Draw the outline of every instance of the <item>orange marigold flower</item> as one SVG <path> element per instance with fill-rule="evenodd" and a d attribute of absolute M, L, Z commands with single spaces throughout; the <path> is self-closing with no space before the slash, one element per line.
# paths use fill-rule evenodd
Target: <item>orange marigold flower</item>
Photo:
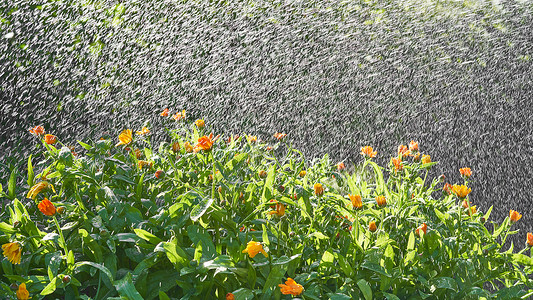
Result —
<path fill-rule="evenodd" d="M 140 169 L 147 168 L 151 168 L 153 165 L 153 163 L 148 161 L 140 160 L 138 162 L 138 168 Z"/>
<path fill-rule="evenodd" d="M 251 242 L 248 242 L 247 247 L 241 252 L 244 253 L 248 253 L 248 255 L 252 258 L 254 258 L 258 253 L 262 253 L 265 257 L 268 257 L 268 254 L 265 252 L 261 243 L 253 241 L 249 241 Z"/>
<path fill-rule="evenodd" d="M 300 171 L 299 176 L 301 177 L 305 177 L 306 176 L 306 172 L 307 171 L 304 170 Z"/>
<path fill-rule="evenodd" d="M 362 208 L 363 204 L 362 202 L 362 198 L 361 196 L 357 194 L 358 195 L 352 195 L 350 194 L 348 195 L 351 201 L 353 208 L 358 209 Z"/>
<path fill-rule="evenodd" d="M 118 138 L 120 142 L 115 145 L 117 146 L 130 144 L 133 140 L 132 134 L 132 130 L 130 129 L 126 129 L 121 132 Z"/>
<path fill-rule="evenodd" d="M 265 170 L 261 170 L 258 172 L 258 176 L 261 178 L 266 178 L 267 176 L 267 172 Z"/>
<path fill-rule="evenodd" d="M 386 206 L 386 200 L 385 196 L 381 195 L 375 198 L 377 203 L 379 207 L 383 207 Z"/>
<path fill-rule="evenodd" d="M 45 132 L 44 127 L 40 126 L 35 126 L 34 128 L 30 129 L 29 130 L 30 133 L 36 136 L 39 136 L 44 134 Z"/>
<path fill-rule="evenodd" d="M 345 170 L 345 164 L 342 162 L 341 162 L 337 164 L 337 169 L 340 171 Z"/>
<path fill-rule="evenodd" d="M 427 227 L 426 223 L 424 223 L 418 227 L 415 231 L 415 234 L 419 236 L 420 236 L 420 232 L 421 230 L 424 234 L 425 235 L 427 231 Z"/>
<path fill-rule="evenodd" d="M 180 148 L 180 146 L 179 142 L 176 142 L 172 144 L 172 149 L 174 153 L 175 153 L 179 152 Z"/>
<path fill-rule="evenodd" d="M 189 153 L 193 152 L 193 147 L 189 142 L 185 142 L 184 147 L 187 153 Z"/>
<path fill-rule="evenodd" d="M 55 190 L 52 184 L 51 184 L 46 181 L 43 181 L 38 183 L 33 186 L 32 187 L 27 194 L 26 198 L 30 198 L 34 200 L 36 200 L 35 199 L 39 193 L 49 188 L 51 188 L 55 193 Z"/>
<path fill-rule="evenodd" d="M 20 264 L 22 250 L 20 245 L 17 241 L 13 243 L 7 243 L 2 245 L 3 255 L 13 264 Z"/>
<path fill-rule="evenodd" d="M 146 127 L 144 127 L 140 130 L 142 131 L 136 131 L 136 134 L 139 135 L 145 135 L 150 133 L 150 130 Z"/>
<path fill-rule="evenodd" d="M 431 162 L 431 158 L 430 155 L 423 155 L 421 159 L 422 163 L 425 164 L 429 163 Z"/>
<path fill-rule="evenodd" d="M 292 278 L 288 278 L 285 284 L 279 284 L 280 290 L 282 294 L 289 295 L 297 296 L 301 294 L 304 290 L 302 285 L 296 283 Z"/>
<path fill-rule="evenodd" d="M 50 145 L 57 143 L 57 137 L 53 135 L 49 134 L 46 134 L 44 138 L 45 143 L 49 144 Z"/>
<path fill-rule="evenodd" d="M 373 148 L 370 146 L 365 146 L 361 148 L 361 154 L 366 158 L 372 158 L 376 156 L 377 155 L 377 151 L 374 151 L 373 153 Z"/>
<path fill-rule="evenodd" d="M 418 142 L 416 142 L 412 140 L 409 144 L 409 150 L 412 152 L 418 152 L 419 148 L 419 146 Z"/>
<path fill-rule="evenodd" d="M 369 229 L 371 232 L 375 232 L 377 229 L 376 223 L 373 221 L 372 220 L 369 224 Z"/>
<path fill-rule="evenodd" d="M 443 186 L 443 191 L 445 191 L 449 196 L 452 192 L 452 185 L 448 183 L 445 183 L 444 188 Z"/>
<path fill-rule="evenodd" d="M 420 153 L 416 153 L 413 157 L 413 161 L 415 162 L 419 162 L 420 160 Z"/>
<path fill-rule="evenodd" d="M 510 219 L 512 223 L 514 223 L 518 221 L 523 216 L 517 212 L 518 211 L 510 210 Z"/>
<path fill-rule="evenodd" d="M 269 215 L 275 215 L 279 217 L 281 217 L 285 215 L 285 212 L 286 206 L 280 203 L 277 203 L 276 206 L 275 210 L 268 212 Z"/>
<path fill-rule="evenodd" d="M 452 188 L 452 192 L 456 194 L 458 197 L 462 199 L 466 197 L 471 191 L 471 189 L 464 185 L 453 185 Z"/>
<path fill-rule="evenodd" d="M 533 245 L 533 233 L 529 232 L 527 234 L 527 242 L 528 246 L 532 247 Z"/>
<path fill-rule="evenodd" d="M 203 136 L 198 139 L 198 144 L 195 146 L 194 151 L 195 153 L 201 151 L 201 150 L 206 151 L 210 151 L 213 145 L 213 139 L 212 141 L 213 135 L 213 133 L 212 133 L 208 136 Z"/>
<path fill-rule="evenodd" d="M 470 206 L 470 210 L 468 212 L 469 215 L 471 216 L 477 212 L 477 209 L 475 205 L 474 206 Z"/>
<path fill-rule="evenodd" d="M 409 156 L 410 154 L 410 152 L 407 146 L 403 145 L 399 145 L 398 150 L 398 155 L 401 160 L 402 157 Z"/>
<path fill-rule="evenodd" d="M 38 208 L 44 215 L 51 216 L 55 215 L 56 211 L 56 209 L 54 205 L 46 198 L 45 198 L 38 204 Z"/>
<path fill-rule="evenodd" d="M 26 300 L 30 299 L 29 294 L 29 292 L 27 291 L 25 283 L 21 283 L 19 286 L 17 291 L 16 294 L 18 300 Z"/>
<path fill-rule="evenodd" d="M 394 166 L 396 172 L 397 171 L 401 171 L 403 168 L 402 162 L 400 158 L 392 158 L 392 162 Z"/>
<path fill-rule="evenodd" d="M 274 137 L 280 141 L 281 141 L 288 135 L 284 133 L 276 133 L 275 135 L 274 133 Z"/>
<path fill-rule="evenodd" d="M 169 113 L 169 109 L 167 108 L 166 108 L 161 112 L 160 116 L 167 117 L 168 117 Z"/>
<path fill-rule="evenodd" d="M 470 206 L 470 202 L 466 200 L 465 199 L 462 203 L 463 208 L 465 208 L 465 209 L 469 207 Z"/>
<path fill-rule="evenodd" d="M 459 170 L 461 175 L 467 178 L 469 178 L 472 174 L 472 172 L 470 168 L 460 168 Z"/>
<path fill-rule="evenodd" d="M 324 190 L 323 186 L 319 183 L 315 183 L 314 186 L 314 192 L 316 196 L 320 196 L 323 195 L 324 191 Z"/>
<path fill-rule="evenodd" d="M 137 148 L 137 149 L 134 150 L 135 156 L 138 160 L 139 159 L 142 157 L 142 152 L 141 150 Z"/>
<path fill-rule="evenodd" d="M 247 140 L 251 143 L 253 143 L 257 142 L 257 136 L 247 136 Z"/>
<path fill-rule="evenodd" d="M 199 119 L 195 121 L 195 125 L 199 128 L 201 129 L 205 127 L 205 123 L 203 119 Z"/>
<path fill-rule="evenodd" d="M 234 294 L 230 293 L 227 293 L 226 296 L 226 300 L 235 300 L 235 298 Z"/>
<path fill-rule="evenodd" d="M 186 111 L 184 110 L 181 111 L 183 112 L 176 112 L 172 117 L 177 121 L 178 121 L 182 120 L 186 118 Z"/>

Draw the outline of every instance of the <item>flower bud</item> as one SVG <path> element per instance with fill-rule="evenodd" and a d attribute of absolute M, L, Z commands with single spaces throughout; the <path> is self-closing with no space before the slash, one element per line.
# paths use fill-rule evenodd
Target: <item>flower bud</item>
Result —
<path fill-rule="evenodd" d="M 267 172 L 263 170 L 260 170 L 258 174 L 260 178 L 266 178 L 267 176 Z"/>
<path fill-rule="evenodd" d="M 13 227 L 16 228 L 20 228 L 21 224 L 21 222 L 20 221 L 16 221 L 13 223 Z"/>
<path fill-rule="evenodd" d="M 290 236 L 291 238 L 295 236 L 295 232 L 293 231 L 292 230 L 289 234 L 289 238 Z"/>
<path fill-rule="evenodd" d="M 71 281 L 71 277 L 69 275 L 65 275 L 62 279 L 62 282 L 66 284 L 67 284 Z"/>
<path fill-rule="evenodd" d="M 221 193 L 222 193 L 222 189 L 223 191 L 222 186 L 219 186 L 218 188 L 218 192 Z"/>
<path fill-rule="evenodd" d="M 486 221 L 487 220 L 483 217 L 481 217 L 480 220 L 481 223 L 485 223 Z"/>
<path fill-rule="evenodd" d="M 65 209 L 66 210 L 64 206 L 59 207 L 57 209 L 57 213 L 61 214 L 65 213 Z"/>
<path fill-rule="evenodd" d="M 300 177 L 305 177 L 306 173 L 305 169 L 304 171 L 303 169 L 299 174 Z"/>
<path fill-rule="evenodd" d="M 103 229 L 100 231 L 100 236 L 104 238 L 108 237 L 109 236 L 109 232 L 107 230 Z"/>
<path fill-rule="evenodd" d="M 439 182 L 442 182 L 440 183 L 444 182 L 445 178 L 446 180 L 446 176 L 443 174 L 439 176 Z"/>
<path fill-rule="evenodd" d="M 283 191 L 284 193 L 285 187 L 282 185 L 281 185 L 278 187 L 278 191 L 282 193 Z"/>
<path fill-rule="evenodd" d="M 10 289 L 13 291 L 17 291 L 18 289 L 18 285 L 16 283 L 12 283 L 10 286 Z"/>
<path fill-rule="evenodd" d="M 371 232 L 375 232 L 377 230 L 377 226 L 375 222 L 373 221 L 372 220 L 369 224 L 369 229 Z"/>
<path fill-rule="evenodd" d="M 155 172 L 155 176 L 158 180 L 159 179 L 163 178 L 165 174 L 163 170 L 159 170 Z"/>

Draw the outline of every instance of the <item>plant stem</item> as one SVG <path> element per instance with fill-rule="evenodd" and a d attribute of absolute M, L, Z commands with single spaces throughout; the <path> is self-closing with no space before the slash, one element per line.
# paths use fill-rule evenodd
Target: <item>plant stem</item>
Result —
<path fill-rule="evenodd" d="M 68 254 L 68 251 L 66 242 L 64 238 L 63 234 L 57 219 L 55 215 L 53 216 L 54 222 L 55 224 L 57 229 L 60 236 L 60 240 L 62 244 L 63 248 L 65 252 L 65 258 Z"/>

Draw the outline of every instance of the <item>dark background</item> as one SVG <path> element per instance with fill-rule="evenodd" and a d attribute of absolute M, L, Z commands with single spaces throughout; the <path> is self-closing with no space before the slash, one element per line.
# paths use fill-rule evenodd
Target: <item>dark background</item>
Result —
<path fill-rule="evenodd" d="M 138 129 L 148 120 L 155 129 L 162 124 L 158 114 L 166 107 L 176 110 L 186 109 L 191 119 L 202 118 L 218 133 L 250 133 L 273 142 L 272 133 L 287 132 L 289 140 L 310 158 L 329 154 L 333 161 L 344 161 L 348 164 L 361 162 L 360 146 L 371 145 L 378 151 L 378 162 L 384 166 L 400 145 L 418 140 L 422 152 L 441 163 L 432 169 L 431 176 L 446 175 L 449 183 L 462 183 L 458 169 L 466 166 L 473 170 L 471 200 L 482 212 L 495 205 L 491 219 L 500 223 L 512 208 L 524 214 L 516 226 L 522 230 L 513 240 L 521 249 L 528 231 L 532 231 L 533 139 L 532 94 L 533 2 L 502 1 L 498 6 L 491 1 L 256 1 L 90 1 L 7 1 L 0 2 L 0 178 L 5 186 L 10 168 L 17 166 L 22 173 L 28 155 L 36 150 L 35 142 L 26 129 L 40 124 L 66 144 L 75 145 L 77 140 L 97 139 L 106 133 L 115 136 L 124 128 Z"/>

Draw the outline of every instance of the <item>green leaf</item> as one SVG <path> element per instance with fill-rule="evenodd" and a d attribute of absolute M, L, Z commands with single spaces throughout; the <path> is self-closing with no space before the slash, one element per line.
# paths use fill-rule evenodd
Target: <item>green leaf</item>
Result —
<path fill-rule="evenodd" d="M 360 279 L 361 280 L 357 281 L 357 284 L 359 288 L 366 300 L 371 300 L 372 298 L 372 291 L 370 286 L 368 282 L 364 279 Z"/>
<path fill-rule="evenodd" d="M 33 166 L 31 161 L 32 157 L 31 153 L 28 159 L 28 178 L 27 182 L 29 187 L 32 187 L 34 184 L 34 173 Z"/>
<path fill-rule="evenodd" d="M 263 293 L 261 297 L 261 300 L 268 300 L 272 299 L 272 295 L 275 290 L 279 289 L 278 285 L 282 280 L 287 268 L 287 264 L 280 264 L 282 265 L 277 265 L 273 266 L 263 287 Z"/>
<path fill-rule="evenodd" d="M 160 246 L 164 250 L 169 260 L 175 267 L 178 270 L 188 265 L 188 261 L 191 259 L 183 249 L 177 245 L 177 241 L 175 239 L 168 242 L 163 242 L 156 247 L 156 251 Z"/>
<path fill-rule="evenodd" d="M 161 291 L 159 291 L 159 300 L 171 300 L 167 295 L 165 292 Z"/>
<path fill-rule="evenodd" d="M 136 196 L 139 201 L 142 197 L 143 188 L 144 182 L 144 178 L 146 174 L 147 173 L 143 173 L 139 180 L 137 184 L 136 191 Z"/>
<path fill-rule="evenodd" d="M 13 168 L 13 170 L 11 172 L 8 183 L 8 198 L 12 200 L 15 198 L 16 177 L 16 168 Z"/>
<path fill-rule="evenodd" d="M 156 245 L 163 241 L 162 240 L 156 236 L 142 229 L 134 229 L 135 234 L 141 238 L 155 245 Z"/>
<path fill-rule="evenodd" d="M 9 234 L 16 232 L 16 231 L 13 226 L 8 224 L 4 222 L 1 222 L 0 225 L 0 232 L 6 233 Z"/>
<path fill-rule="evenodd" d="M 264 203 L 270 200 L 272 196 L 272 189 L 275 177 L 276 164 L 273 164 L 269 169 L 267 173 L 267 177 L 265 181 L 265 184 L 263 188 L 262 197 L 262 202 Z"/>
<path fill-rule="evenodd" d="M 488 220 L 490 216 L 491 212 L 493 208 L 493 206 L 491 206 L 485 214 L 483 218 L 486 220 Z"/>
<path fill-rule="evenodd" d="M 203 255 L 205 259 L 210 259 L 214 258 L 217 254 L 211 236 L 202 228 L 197 225 L 189 225 L 187 228 L 187 233 L 192 242 L 196 245 L 201 241 L 202 243 L 202 249 Z"/>
<path fill-rule="evenodd" d="M 414 250 L 415 242 L 415 237 L 413 231 L 410 231 L 408 242 L 407 249 L 408 251 L 413 250 Z"/>
<path fill-rule="evenodd" d="M 93 149 L 92 148 L 92 146 L 78 140 L 77 142 L 84 148 L 87 150 Z"/>
<path fill-rule="evenodd" d="M 262 239 L 264 244 L 268 246 L 269 244 L 270 246 L 270 242 L 268 236 L 268 232 L 266 227 L 265 224 L 261 224 L 262 226 Z"/>
<path fill-rule="evenodd" d="M 449 289 L 456 292 L 458 291 L 458 287 L 457 284 L 453 278 L 447 277 L 439 277 L 431 280 L 430 283 L 434 288 L 439 289 Z"/>
<path fill-rule="evenodd" d="M 251 300 L 255 298 L 253 291 L 249 289 L 243 288 L 241 288 L 233 292 L 234 296 L 235 296 L 235 300 Z"/>
<path fill-rule="evenodd" d="M 383 293 L 383 294 L 386 298 L 388 300 L 399 300 L 401 299 L 396 296 L 396 295 L 384 292 Z"/>
<path fill-rule="evenodd" d="M 366 261 L 361 264 L 362 269 L 363 268 L 365 268 L 372 271 L 390 278 L 391 277 L 393 277 L 389 274 L 388 274 L 384 268 L 378 264 L 368 261 Z"/>
<path fill-rule="evenodd" d="M 351 297 L 344 294 L 338 293 L 333 294 L 329 293 L 328 295 L 330 300 L 348 300 L 352 299 Z"/>
<path fill-rule="evenodd" d="M 190 215 L 190 219 L 194 222 L 196 222 L 208 209 L 213 203 L 215 199 L 209 198 L 203 198 L 200 202 L 192 208 Z"/>
<path fill-rule="evenodd" d="M 42 290 L 40 294 L 44 296 L 44 295 L 48 295 L 54 292 L 56 289 L 59 279 L 56 277 L 54 277 L 46 287 Z"/>
<path fill-rule="evenodd" d="M 126 297 L 126 299 L 135 300 L 143 300 L 143 298 L 135 288 L 135 287 L 132 281 L 132 276 L 130 272 L 129 272 L 120 280 L 114 281 L 114 285 L 117 290 L 121 296 Z"/>
<path fill-rule="evenodd" d="M 519 263 L 525 266 L 533 266 L 533 258 L 530 257 L 523 254 L 518 254 L 518 253 L 512 255 L 512 260 L 517 263 Z"/>

